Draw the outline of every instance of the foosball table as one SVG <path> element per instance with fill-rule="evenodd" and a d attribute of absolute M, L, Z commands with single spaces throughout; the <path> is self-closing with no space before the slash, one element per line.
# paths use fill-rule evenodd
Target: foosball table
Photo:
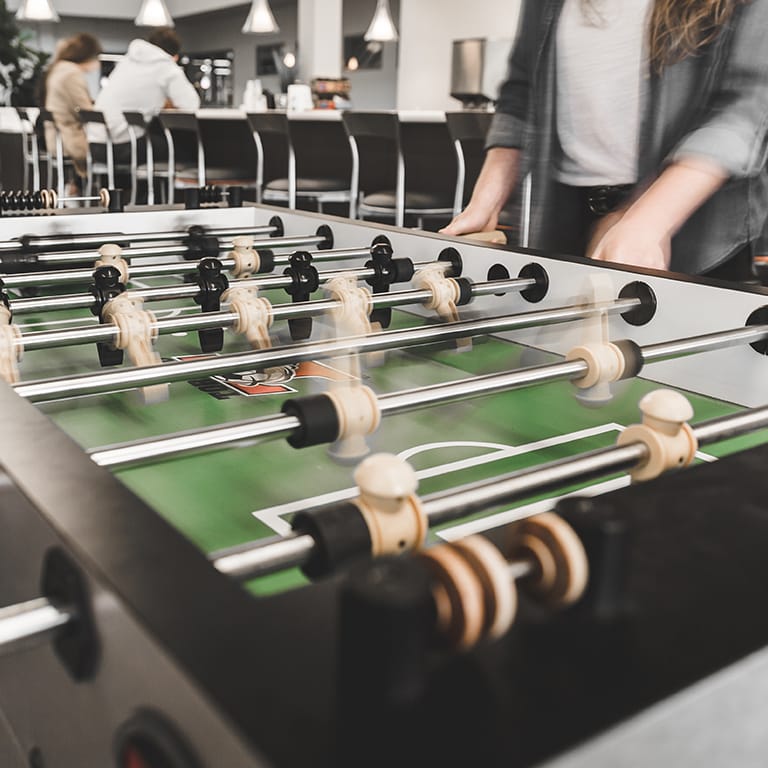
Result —
<path fill-rule="evenodd" d="M 763 289 L 612 266 L 251 203 L 201 190 L 190 207 L 32 212 L 0 216 L 0 419 L 0 766 L 150 768 L 438 765 L 518 766 L 759 765 L 768 745 L 763 710 L 768 683 L 768 621 L 759 610 L 768 578 L 768 478 L 768 296 Z"/>

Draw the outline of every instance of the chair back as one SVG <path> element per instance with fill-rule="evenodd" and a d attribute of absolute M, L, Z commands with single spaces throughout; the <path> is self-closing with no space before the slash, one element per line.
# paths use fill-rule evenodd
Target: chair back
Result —
<path fill-rule="evenodd" d="M 102 125 L 104 129 L 104 142 L 88 140 L 88 153 L 86 158 L 87 176 L 87 182 L 86 195 L 90 195 L 92 191 L 93 178 L 94 174 L 106 174 L 108 187 L 112 190 L 115 186 L 113 146 L 106 120 L 103 112 L 95 110 L 86 110 L 80 109 L 77 114 L 82 125 L 93 124 Z M 92 154 L 91 145 L 104 143 L 105 148 L 106 160 L 103 166 L 94 162 Z"/>
<path fill-rule="evenodd" d="M 147 126 L 143 113 L 136 111 L 129 111 L 122 113 L 128 129 L 131 157 L 130 165 L 131 183 L 131 191 L 130 204 L 135 205 L 137 201 L 138 173 L 139 163 L 139 142 L 142 136 L 146 136 Z M 147 202 L 150 206 L 154 203 L 153 158 L 151 141 L 145 140 L 146 152 Z"/>
<path fill-rule="evenodd" d="M 40 190 L 40 151 L 38 126 L 37 119 L 39 115 L 36 113 L 34 118 L 26 108 L 17 107 L 16 110 L 20 120 L 22 135 L 24 163 L 23 174 L 23 183 L 24 189 L 29 189 L 31 170 L 32 182 L 32 190 Z"/>
<path fill-rule="evenodd" d="M 219 186 L 235 185 L 250 189 L 258 188 L 259 162 L 258 154 L 252 129 L 245 115 L 234 117 L 226 116 L 218 117 L 215 110 L 210 110 L 197 121 L 205 158 L 207 183 Z"/>
<path fill-rule="evenodd" d="M 55 168 L 56 174 L 56 188 L 59 198 L 64 198 L 64 157 L 63 142 L 59 130 L 52 112 L 41 107 L 38 117 L 38 121 L 45 132 L 47 127 L 51 128 L 55 137 L 54 144 L 54 154 L 52 159 L 49 159 L 48 166 L 49 170 Z M 48 173 L 48 187 L 52 187 L 52 173 Z"/>
<path fill-rule="evenodd" d="M 446 113 L 446 121 L 451 139 L 453 141 L 458 166 L 454 215 L 458 214 L 468 202 L 480 172 L 485 156 L 485 141 L 493 116 L 492 112 L 466 110 Z"/>
<path fill-rule="evenodd" d="M 181 167 L 188 164 L 196 164 L 197 170 L 197 184 L 201 187 L 205 185 L 205 157 L 197 118 L 195 112 L 180 110 L 162 110 L 157 117 L 164 130 L 168 146 L 168 164 L 174 167 L 176 175 Z"/>
<path fill-rule="evenodd" d="M 342 113 L 342 121 L 348 137 L 353 157 L 353 162 L 356 167 L 353 180 L 353 191 L 355 196 L 385 190 L 396 190 L 399 202 L 397 207 L 402 211 L 404 204 L 404 172 L 402 155 L 400 149 L 400 128 L 397 112 L 370 112 L 346 110 Z M 402 225 L 402 213 L 399 212 L 396 223 Z"/>
<path fill-rule="evenodd" d="M 263 187 L 271 181 L 282 178 L 291 178 L 292 170 L 295 177 L 295 157 L 291 143 L 289 122 L 286 112 L 270 112 L 247 113 L 247 120 L 251 130 L 257 150 L 259 174 L 258 199 L 260 200 Z M 295 207 L 295 200 L 289 200 L 289 207 Z"/>
<path fill-rule="evenodd" d="M 342 120 L 349 135 L 359 139 L 365 137 L 372 138 L 399 143 L 400 137 L 400 125 L 398 115 L 394 112 L 374 111 L 368 112 L 351 110 L 347 110 L 342 113 Z"/>

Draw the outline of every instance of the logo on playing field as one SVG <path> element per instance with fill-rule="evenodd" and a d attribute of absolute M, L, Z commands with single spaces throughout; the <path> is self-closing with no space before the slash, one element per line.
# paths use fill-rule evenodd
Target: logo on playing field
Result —
<path fill-rule="evenodd" d="M 298 363 L 271 367 L 258 370 L 249 370 L 188 381 L 196 388 L 218 399 L 227 399 L 234 396 L 255 397 L 270 395 L 290 394 L 298 391 L 287 383 L 297 379 L 310 378 L 332 381 L 347 381 L 357 379 L 345 371 L 317 361 L 305 361 Z M 195 355 L 171 358 L 178 361 L 199 360 L 214 355 Z"/>

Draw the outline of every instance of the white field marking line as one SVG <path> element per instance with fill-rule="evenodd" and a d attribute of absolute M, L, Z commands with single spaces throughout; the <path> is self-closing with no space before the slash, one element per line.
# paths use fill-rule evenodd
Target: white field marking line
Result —
<path fill-rule="evenodd" d="M 430 443 L 408 449 L 399 454 L 403 459 L 428 450 L 449 447 L 488 447 L 492 449 L 489 453 L 468 459 L 452 462 L 421 470 L 416 473 L 419 480 L 489 463 L 518 455 L 612 431 L 622 431 L 624 427 L 614 422 L 517 446 L 469 441 L 465 442 L 458 441 L 439 443 Z M 308 508 L 353 499 L 358 493 L 356 486 L 312 497 L 290 502 L 254 511 L 250 514 L 283 537 L 291 532 L 291 525 L 282 517 Z M 715 460 L 705 454 L 700 455 L 705 460 Z"/>
<path fill-rule="evenodd" d="M 559 500 L 572 496 L 595 496 L 628 486 L 631 481 L 628 475 L 623 476 L 592 485 L 571 493 L 555 496 L 451 527 L 438 532 L 437 536 L 447 541 L 454 541 L 476 533 L 482 532 L 544 512 L 551 511 Z"/>
<path fill-rule="evenodd" d="M 419 480 L 485 464 L 523 453 L 530 452 L 539 448 L 573 441 L 585 437 L 616 429 L 620 426 L 613 423 L 517 446 L 495 443 L 488 443 L 473 441 L 453 441 L 423 444 L 406 450 L 397 455 L 405 459 L 419 453 L 440 448 L 458 448 L 471 447 L 490 448 L 490 452 L 476 457 L 452 462 L 417 471 L 416 475 Z M 252 512 L 253 516 L 282 536 L 291 532 L 291 525 L 284 520 L 283 516 L 303 510 L 310 506 L 317 506 L 345 501 L 354 498 L 359 494 L 356 486 L 314 497 L 302 499 Z"/>
<path fill-rule="evenodd" d="M 132 288 L 149 289 L 151 286 L 145 282 L 129 276 L 129 281 Z M 128 290 L 130 291 L 130 287 Z"/>

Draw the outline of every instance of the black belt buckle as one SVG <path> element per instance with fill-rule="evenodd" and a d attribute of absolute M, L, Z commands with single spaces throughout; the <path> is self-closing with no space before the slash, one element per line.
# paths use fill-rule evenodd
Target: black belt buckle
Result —
<path fill-rule="evenodd" d="M 616 210 L 627 197 L 632 185 L 623 185 L 611 186 L 605 185 L 588 188 L 587 195 L 587 204 L 589 209 L 593 214 L 600 215 L 604 215 Z"/>

